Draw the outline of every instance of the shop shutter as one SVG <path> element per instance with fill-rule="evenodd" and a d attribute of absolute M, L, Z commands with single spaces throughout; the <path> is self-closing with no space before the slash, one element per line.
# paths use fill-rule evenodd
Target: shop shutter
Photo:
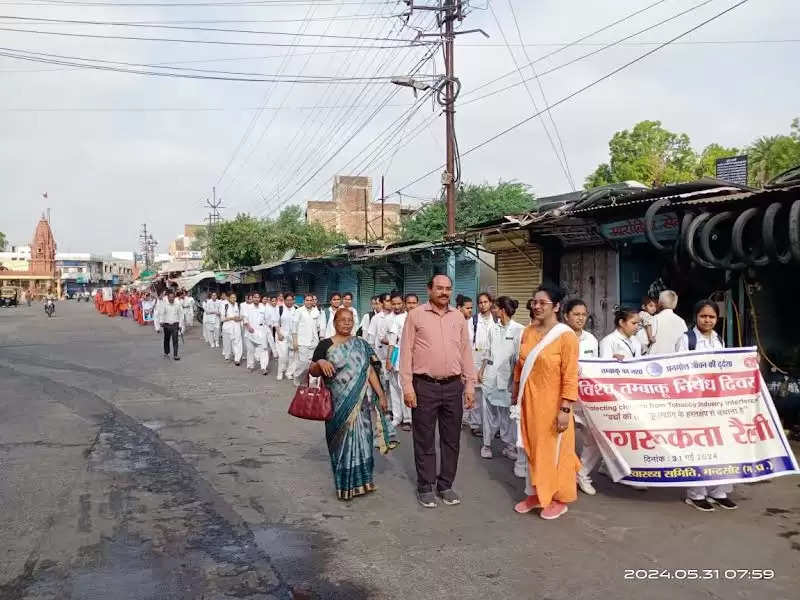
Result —
<path fill-rule="evenodd" d="M 603 247 L 591 247 L 572 250 L 562 254 L 560 268 L 560 284 L 565 290 L 568 299 L 579 298 L 586 302 L 589 314 L 586 328 L 600 338 L 614 329 L 613 318 L 615 307 L 619 302 L 619 285 L 617 273 L 618 254 L 615 250 Z"/>
<path fill-rule="evenodd" d="M 328 297 L 329 289 L 333 292 L 333 288 L 329 288 L 329 275 L 328 270 L 322 269 L 319 275 L 313 275 L 314 281 L 311 292 L 318 297 L 318 306 L 328 306 Z"/>
<path fill-rule="evenodd" d="M 371 270 L 369 271 L 363 271 L 358 274 L 359 291 L 358 296 L 358 302 L 357 309 L 360 316 L 371 311 L 371 299 L 375 294 L 373 276 Z"/>
<path fill-rule="evenodd" d="M 404 271 L 403 293 L 406 294 L 412 293 L 417 295 L 421 303 L 427 302 L 427 285 L 430 279 L 432 272 L 431 265 L 424 263 L 420 265 L 406 265 Z"/>
<path fill-rule="evenodd" d="M 301 273 L 297 275 L 295 282 L 296 303 L 301 304 L 304 300 L 305 295 L 311 293 L 310 280 L 309 275 L 305 273 Z"/>
<path fill-rule="evenodd" d="M 452 296 L 454 303 L 456 298 L 459 294 L 473 299 L 477 311 L 477 277 L 476 262 L 471 260 L 469 261 L 462 261 L 456 262 L 454 287 Z"/>
<path fill-rule="evenodd" d="M 379 294 L 393 292 L 397 287 L 397 285 L 394 278 L 388 273 L 382 269 L 376 269 L 374 278 L 375 286 L 375 290 L 374 294 Z"/>
<path fill-rule="evenodd" d="M 357 275 L 350 267 L 343 267 L 337 270 L 337 275 L 336 290 L 343 294 L 349 292 L 353 294 L 354 301 L 354 305 L 356 305 L 358 301 L 358 290 L 359 284 Z"/>
<path fill-rule="evenodd" d="M 529 312 L 525 307 L 529 299 L 533 296 L 533 290 L 542 283 L 542 258 L 541 249 L 531 245 L 526 245 L 516 249 L 509 249 L 498 251 L 496 255 L 497 275 L 497 295 L 510 297 L 520 302 L 514 319 L 525 326 L 530 323 Z"/>

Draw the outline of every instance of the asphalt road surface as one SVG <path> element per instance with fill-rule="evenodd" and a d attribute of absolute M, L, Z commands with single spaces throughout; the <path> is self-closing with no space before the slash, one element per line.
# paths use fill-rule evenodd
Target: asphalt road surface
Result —
<path fill-rule="evenodd" d="M 377 493 L 345 504 L 335 498 L 322 425 L 290 418 L 286 411 L 293 387 L 228 363 L 203 343 L 198 326 L 188 332 L 181 362 L 165 361 L 153 328 L 96 314 L 93 304 L 59 302 L 55 318 L 47 319 L 40 305 L 0 310 L 0 599 L 172 599 L 215 600 L 224 598 L 459 599 L 509 598 L 550 600 L 594 598 L 701 599 L 797 599 L 800 568 L 800 477 L 785 477 L 761 484 L 737 486 L 734 495 L 740 510 L 704 514 L 686 507 L 678 490 L 635 491 L 597 476 L 598 496 L 581 496 L 565 516 L 553 523 L 511 511 L 523 488 L 506 459 L 480 460 L 478 441 L 464 433 L 457 486 L 463 505 L 426 510 L 416 504 L 410 433 L 400 432 L 401 447 L 376 461 Z M 734 569 L 773 569 L 771 581 L 726 580 Z M 706 580 L 680 581 L 690 569 L 707 570 Z"/>

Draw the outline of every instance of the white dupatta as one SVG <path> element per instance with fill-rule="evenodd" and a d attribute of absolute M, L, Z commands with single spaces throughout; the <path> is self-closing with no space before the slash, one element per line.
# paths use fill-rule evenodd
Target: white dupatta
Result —
<path fill-rule="evenodd" d="M 542 350 L 553 342 L 566 332 L 574 333 L 570 327 L 562 323 L 558 323 L 552 327 L 530 352 L 526 358 L 521 374 L 516 405 L 511 407 L 511 415 L 517 422 L 517 447 L 524 448 L 524 443 L 522 439 L 521 422 L 521 408 L 526 382 L 532 371 L 535 363 Z M 560 446 L 561 435 L 559 433 L 558 440 L 558 445 L 556 455 L 558 457 Z"/>

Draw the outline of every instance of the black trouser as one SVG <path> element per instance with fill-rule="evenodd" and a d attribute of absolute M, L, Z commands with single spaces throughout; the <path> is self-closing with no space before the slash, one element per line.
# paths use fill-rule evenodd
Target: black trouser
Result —
<path fill-rule="evenodd" d="M 164 323 L 162 326 L 164 338 L 163 345 L 165 355 L 169 355 L 170 351 L 170 340 L 172 340 L 173 351 L 174 357 L 178 356 L 179 323 Z"/>
<path fill-rule="evenodd" d="M 459 378 L 446 383 L 435 383 L 416 376 L 412 380 L 417 399 L 417 407 L 412 410 L 412 424 L 418 491 L 425 492 L 433 491 L 434 483 L 440 492 L 451 488 L 456 475 L 460 444 L 460 433 L 463 411 L 463 399 L 464 385 Z M 440 469 L 437 477 L 435 438 L 437 420 L 440 440 Z"/>

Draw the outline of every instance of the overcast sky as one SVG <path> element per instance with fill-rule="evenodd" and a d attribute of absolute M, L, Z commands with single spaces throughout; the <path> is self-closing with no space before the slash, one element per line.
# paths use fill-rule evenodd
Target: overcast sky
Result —
<path fill-rule="evenodd" d="M 28 243 L 42 209 L 51 207 L 53 228 L 60 250 L 102 252 L 135 249 L 141 223 L 149 224 L 163 252 L 186 223 L 199 223 L 208 215 L 203 205 L 215 184 L 229 217 L 241 211 L 273 217 L 286 204 L 330 199 L 331 178 L 336 174 L 372 175 L 378 195 L 380 174 L 385 173 L 388 194 L 444 162 L 444 123 L 428 98 L 415 105 L 411 91 L 380 80 L 354 83 L 341 78 L 405 75 L 426 51 L 425 47 L 386 48 L 396 42 L 309 36 L 315 34 L 378 38 L 413 38 L 415 33 L 394 16 L 404 10 L 404 3 L 375 0 L 258 0 L 193 0 L 217 6 L 113 6 L 146 0 L 86 0 L 94 6 L 52 0 L 0 1 L 0 28 L 62 33 L 236 42 L 229 45 L 93 38 L 0 31 L 1 52 L 33 52 L 107 61 L 179 67 L 265 75 L 338 77 L 336 83 L 240 82 L 148 76 L 0 58 L 0 192 L 3 198 L 0 228 L 12 243 Z M 800 8 L 795 0 L 752 0 L 682 39 L 683 43 L 671 45 L 553 109 L 571 175 L 578 188 L 597 164 L 607 160 L 607 143 L 612 134 L 643 119 L 659 119 L 668 129 L 688 133 L 696 150 L 713 141 L 741 147 L 759 136 L 788 132 L 791 119 L 800 115 L 800 72 L 797 67 Z M 459 146 L 462 153 L 535 112 L 523 85 L 468 104 L 484 94 L 521 81 L 516 73 L 478 91 L 477 87 L 516 68 L 486 0 L 474 0 L 462 29 L 483 28 L 491 37 L 469 34 L 457 37 L 456 72 L 462 84 L 456 116 Z M 668 0 L 579 44 L 535 63 L 540 74 L 694 6 L 702 6 L 635 38 L 541 77 L 543 91 L 552 104 L 655 46 L 641 43 L 666 41 L 735 4 L 737 0 Z M 535 119 L 462 159 L 464 181 L 520 180 L 530 185 L 537 195 L 559 194 L 572 188 L 539 120 Z M 656 0 L 511 0 L 531 61 L 649 4 Z M 11 20 L 10 16 L 46 19 L 160 23 L 172 26 L 244 29 L 306 35 L 275 35 Z M 521 68 L 527 63 L 507 0 L 492 0 L 491 5 Z M 438 172 L 403 190 L 403 204 L 438 195 Z M 441 53 L 420 70 L 425 75 L 441 74 Z M 416 11 L 410 23 L 427 26 L 433 14 Z M 545 105 L 535 80 L 528 83 L 539 108 Z M 183 70 L 187 73 L 231 77 L 243 76 Z M 162 0 L 161 4 L 187 3 L 191 0 Z"/>

